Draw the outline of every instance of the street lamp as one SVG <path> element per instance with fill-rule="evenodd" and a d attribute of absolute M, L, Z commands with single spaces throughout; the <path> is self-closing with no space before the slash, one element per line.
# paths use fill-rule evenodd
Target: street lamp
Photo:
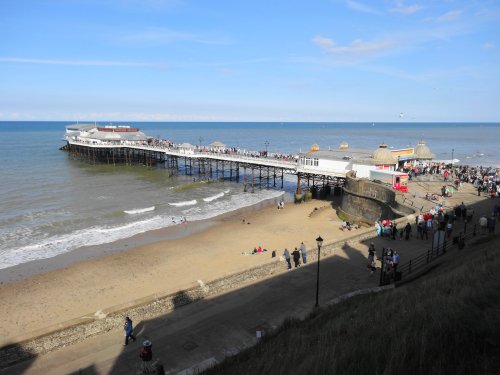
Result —
<path fill-rule="evenodd" d="M 323 241 L 323 240 L 320 235 L 316 240 L 318 249 L 317 266 L 317 276 L 316 295 L 316 302 L 315 307 L 318 307 L 319 305 L 318 299 L 319 295 L 319 281 L 320 261 L 320 252 Z"/>
<path fill-rule="evenodd" d="M 203 141 L 203 139 L 200 135 L 199 140 L 200 149 L 201 149 L 201 145 Z"/>
<path fill-rule="evenodd" d="M 265 150 L 266 154 L 265 154 L 267 158 L 267 153 L 268 149 L 269 141 L 266 140 L 264 144 L 265 144 Z"/>

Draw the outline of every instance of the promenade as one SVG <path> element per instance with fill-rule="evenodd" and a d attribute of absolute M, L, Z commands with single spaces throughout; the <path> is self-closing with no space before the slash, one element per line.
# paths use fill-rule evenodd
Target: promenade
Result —
<path fill-rule="evenodd" d="M 141 340 L 148 338 L 153 342 L 154 358 L 160 358 L 169 374 L 189 374 L 188 369 L 213 363 L 256 342 L 256 331 L 273 329 L 289 317 L 304 317 L 313 310 L 316 287 L 316 264 L 313 262 L 290 272 L 286 271 L 283 262 L 283 271 L 270 278 L 250 283 L 239 289 L 193 303 L 156 318 L 144 321 L 135 321 L 138 341 L 123 348 L 123 332 L 117 329 L 21 363 L 2 372 L 6 374 L 67 374 L 71 373 L 90 374 L 133 374 L 139 363 L 138 352 Z M 413 238 L 409 241 L 375 238 L 346 244 L 332 256 L 321 259 L 320 305 L 324 305 L 333 299 L 349 292 L 378 285 L 378 273 L 372 276 L 366 268 L 367 247 L 373 241 L 377 250 L 389 246 L 400 252 L 402 263 L 430 247 L 430 241 Z M 462 201 L 475 206 L 474 223 L 483 214 L 490 214 L 492 205 L 497 201 L 478 196 L 472 186 L 466 186 L 446 202 L 450 208 Z M 408 197 L 428 209 L 435 203 L 417 197 L 426 190 L 436 193 L 442 185 L 441 181 L 421 183 L 411 183 Z M 355 236 L 356 232 L 342 232 L 334 225 L 331 237 L 338 238 L 346 233 L 346 241 L 349 234 Z M 309 252 L 315 252 L 314 247 L 309 246 Z M 318 233 L 310 233 L 314 237 Z"/>

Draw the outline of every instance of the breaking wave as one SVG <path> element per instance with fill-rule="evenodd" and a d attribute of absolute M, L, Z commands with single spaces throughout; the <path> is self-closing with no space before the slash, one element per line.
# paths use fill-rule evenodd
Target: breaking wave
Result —
<path fill-rule="evenodd" d="M 152 211 L 155 209 L 155 206 L 150 206 L 152 207 L 148 207 L 139 209 L 128 210 L 124 210 L 125 213 L 130 214 L 136 214 L 143 213 L 147 212 Z"/>
<path fill-rule="evenodd" d="M 195 205 L 197 204 L 197 200 L 192 200 L 188 201 L 185 201 L 173 203 L 169 203 L 169 205 L 177 207 L 188 206 Z"/>

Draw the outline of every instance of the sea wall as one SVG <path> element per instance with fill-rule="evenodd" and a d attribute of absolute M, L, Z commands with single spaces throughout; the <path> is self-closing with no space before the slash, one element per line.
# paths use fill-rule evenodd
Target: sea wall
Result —
<path fill-rule="evenodd" d="M 382 184 L 374 182 L 364 178 L 355 178 L 351 172 L 346 177 L 343 196 L 340 207 L 340 211 L 345 214 L 354 221 L 360 221 L 372 223 L 380 219 L 395 219 L 415 212 L 413 210 L 396 202 L 396 194 L 394 190 Z"/>

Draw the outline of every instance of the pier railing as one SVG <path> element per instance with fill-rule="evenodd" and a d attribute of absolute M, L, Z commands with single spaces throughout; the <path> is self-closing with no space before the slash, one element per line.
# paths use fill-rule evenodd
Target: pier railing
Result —
<path fill-rule="evenodd" d="M 154 146 L 147 144 L 142 144 L 138 145 L 134 143 L 95 143 L 78 140 L 68 140 L 69 144 L 93 148 L 105 148 L 109 149 L 118 148 L 127 148 L 147 151 L 162 152 L 167 155 L 179 157 L 192 158 L 201 158 L 210 159 L 233 162 L 237 162 L 251 164 L 256 164 L 264 166 L 283 168 L 295 171 L 299 163 L 295 160 L 280 159 L 273 157 L 244 155 L 237 153 L 230 153 L 216 152 L 194 149 L 185 149 L 176 147 L 162 146 L 163 145 Z"/>

